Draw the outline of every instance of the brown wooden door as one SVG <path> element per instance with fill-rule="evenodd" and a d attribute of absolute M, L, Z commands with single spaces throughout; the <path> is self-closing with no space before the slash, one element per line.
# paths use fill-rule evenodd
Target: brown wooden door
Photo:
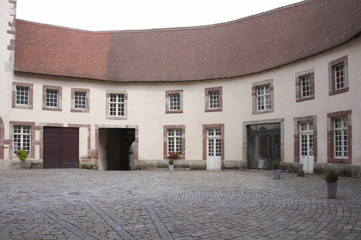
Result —
<path fill-rule="evenodd" d="M 79 168 L 79 129 L 77 128 L 48 127 L 44 127 L 43 142 L 44 147 L 43 154 L 43 168 Z"/>

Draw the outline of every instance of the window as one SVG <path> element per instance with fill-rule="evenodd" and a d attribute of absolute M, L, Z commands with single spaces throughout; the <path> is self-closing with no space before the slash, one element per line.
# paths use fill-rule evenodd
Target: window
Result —
<path fill-rule="evenodd" d="M 333 119 L 333 145 L 334 143 L 333 153 L 335 158 L 347 158 L 348 156 L 348 121 L 347 117 L 339 117 Z"/>
<path fill-rule="evenodd" d="M 182 153 L 182 129 L 168 129 L 168 145 L 167 150 L 169 155 L 170 152 L 177 152 Z"/>
<path fill-rule="evenodd" d="M 183 95 L 183 90 L 170 90 L 166 91 L 166 113 L 183 113 L 183 99 L 182 101 Z"/>
<path fill-rule="evenodd" d="M 184 159 L 185 155 L 185 126 L 183 125 L 166 125 L 168 126 L 164 126 L 164 158 L 166 159 L 169 155 L 170 152 L 179 152 L 180 154 L 180 158 Z"/>
<path fill-rule="evenodd" d="M 62 89 L 61 87 L 53 86 L 48 86 L 44 85 L 43 88 L 43 110 L 56 111 L 61 111 L 62 99 Z"/>
<path fill-rule="evenodd" d="M 273 87 L 273 80 L 269 80 L 265 81 L 253 83 L 252 88 L 252 94 L 253 114 L 256 114 L 273 112 L 273 96 L 274 92 Z"/>
<path fill-rule="evenodd" d="M 222 111 L 222 87 L 215 87 L 213 88 L 206 88 L 205 91 L 205 99 L 206 97 L 205 103 L 206 101 L 205 111 L 208 112 Z"/>
<path fill-rule="evenodd" d="M 271 109 L 271 96 L 270 85 L 268 84 L 266 85 L 258 86 L 256 87 L 257 105 L 257 111 L 262 111 Z"/>
<path fill-rule="evenodd" d="M 107 92 L 107 101 L 108 105 L 107 110 L 107 118 L 112 119 L 126 119 L 127 107 L 127 101 L 128 97 L 126 93 L 118 91 L 119 92 L 110 91 L 112 92 Z"/>
<path fill-rule="evenodd" d="M 352 155 L 351 146 L 351 140 L 352 136 L 351 127 L 351 110 L 347 110 L 349 111 L 344 111 L 332 113 L 328 113 L 328 122 L 329 120 L 328 127 L 328 163 L 351 163 L 351 153 Z"/>
<path fill-rule="evenodd" d="M 315 93 L 314 86 L 314 74 L 313 69 L 305 71 L 296 74 L 296 102 L 300 102 L 313 99 L 315 98 L 314 91 Z"/>
<path fill-rule="evenodd" d="M 219 92 L 217 91 L 210 91 L 209 94 L 209 108 L 211 109 L 215 109 L 219 108 L 220 104 Z"/>
<path fill-rule="evenodd" d="M 17 86 L 16 89 L 16 104 L 24 105 L 28 105 L 29 103 L 29 89 L 30 88 L 26 87 Z"/>
<path fill-rule="evenodd" d="M 90 90 L 88 89 L 72 88 L 71 91 L 71 101 L 72 99 L 71 108 L 71 112 L 89 112 L 89 96 Z"/>
<path fill-rule="evenodd" d="M 341 93 L 346 92 L 349 90 L 347 73 L 348 63 L 347 56 L 344 56 L 329 63 L 329 95 L 333 95 Z"/>
<path fill-rule="evenodd" d="M 86 105 L 86 93 L 84 92 L 75 92 L 74 101 L 74 105 L 75 109 L 85 109 Z"/>
<path fill-rule="evenodd" d="M 33 107 L 33 84 L 21 83 L 15 82 L 14 81 L 13 86 L 12 106 L 14 108 L 32 109 Z"/>
<path fill-rule="evenodd" d="M 124 116 L 124 94 L 110 94 L 110 99 L 109 110 L 110 116 Z"/>
<path fill-rule="evenodd" d="M 58 92 L 57 90 L 47 89 L 46 92 L 46 106 L 49 107 L 56 107 L 54 108 L 58 107 Z"/>
<path fill-rule="evenodd" d="M 13 145 L 14 155 L 20 149 L 22 149 L 26 151 L 30 151 L 31 137 L 31 130 L 29 126 L 14 126 L 13 129 Z"/>

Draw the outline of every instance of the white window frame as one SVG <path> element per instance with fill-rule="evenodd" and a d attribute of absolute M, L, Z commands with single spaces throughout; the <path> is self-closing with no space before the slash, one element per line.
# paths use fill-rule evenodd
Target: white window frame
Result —
<path fill-rule="evenodd" d="M 346 116 L 342 117 L 337 117 L 332 119 L 333 142 L 333 155 L 335 159 L 341 159 L 348 158 L 349 143 L 348 128 L 348 118 L 349 117 Z"/>
<path fill-rule="evenodd" d="M 87 97 L 86 94 L 88 93 L 84 92 L 76 91 L 74 93 L 74 109 L 78 109 L 82 110 L 86 109 L 86 102 L 87 104 L 86 97 Z"/>
<path fill-rule="evenodd" d="M 16 86 L 16 105 L 25 106 L 29 106 L 30 100 L 30 88 L 25 86 Z"/>
<path fill-rule="evenodd" d="M 182 129 L 180 128 L 176 128 L 174 129 L 167 129 L 167 154 L 168 156 L 170 152 L 176 152 L 180 153 L 181 156 L 183 152 L 183 142 Z"/>
<path fill-rule="evenodd" d="M 13 126 L 13 154 L 16 155 L 16 152 L 20 149 L 22 149 L 26 151 L 31 151 L 31 127 L 29 126 L 20 126 L 17 125 Z"/>
<path fill-rule="evenodd" d="M 343 61 L 342 63 L 338 64 L 334 66 L 333 65 L 334 83 L 334 88 L 335 90 L 339 90 L 343 89 L 347 87 L 346 74 L 345 69 L 345 65 Z"/>
<path fill-rule="evenodd" d="M 178 92 L 174 93 L 170 93 L 169 96 L 169 111 L 177 111 L 181 110 L 181 94 Z"/>
<path fill-rule="evenodd" d="M 218 91 L 209 91 L 209 109 L 216 109 L 220 108 L 220 92 Z"/>
<path fill-rule="evenodd" d="M 305 75 L 300 77 L 300 86 L 301 92 L 300 97 L 303 98 L 308 98 L 312 96 L 312 82 L 311 75 Z"/>
<path fill-rule="evenodd" d="M 55 89 L 46 89 L 46 103 L 45 103 L 47 108 L 59 108 L 59 91 Z"/>
<path fill-rule="evenodd" d="M 257 111 L 261 112 L 266 111 L 268 111 L 272 109 L 271 94 L 271 84 L 262 84 L 264 85 L 260 85 L 256 86 L 256 99 Z"/>

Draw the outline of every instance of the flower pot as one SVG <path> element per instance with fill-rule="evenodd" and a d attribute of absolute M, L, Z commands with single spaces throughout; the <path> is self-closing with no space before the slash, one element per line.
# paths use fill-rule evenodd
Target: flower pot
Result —
<path fill-rule="evenodd" d="M 174 166 L 175 165 L 169 165 L 169 171 L 172 172 L 173 172 Z"/>
<path fill-rule="evenodd" d="M 336 199 L 337 191 L 337 182 L 327 182 L 327 188 L 328 198 L 331 199 Z"/>
<path fill-rule="evenodd" d="M 303 171 L 303 164 L 298 164 L 298 171 L 301 172 Z"/>
<path fill-rule="evenodd" d="M 274 180 L 279 180 L 280 178 L 281 173 L 281 169 L 275 169 L 273 170 Z"/>

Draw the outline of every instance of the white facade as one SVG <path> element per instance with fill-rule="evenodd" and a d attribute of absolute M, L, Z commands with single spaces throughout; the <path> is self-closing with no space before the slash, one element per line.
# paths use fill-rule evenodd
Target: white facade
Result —
<path fill-rule="evenodd" d="M 247 162 L 247 125 L 264 123 L 280 123 L 281 131 L 280 148 L 281 160 L 287 163 L 295 163 L 295 136 L 298 127 L 296 118 L 312 117 L 317 128 L 317 153 L 316 163 L 328 163 L 328 135 L 331 113 L 350 111 L 349 117 L 352 128 L 351 143 L 352 150 L 351 165 L 361 165 L 361 150 L 358 146 L 361 141 L 361 100 L 360 96 L 361 90 L 360 78 L 361 74 L 361 39 L 357 38 L 331 50 L 282 67 L 247 76 L 215 80 L 183 82 L 122 83 L 21 73 L 13 73 L 13 51 L 6 49 L 14 35 L 4 33 L 0 39 L 1 48 L 0 91 L 0 116 L 3 123 L 1 145 L 3 149 L 3 159 L 0 159 L 0 168 L 10 168 L 12 164 L 19 161 L 13 151 L 13 125 L 30 125 L 33 133 L 31 143 L 35 152 L 27 159 L 42 163 L 43 139 L 43 126 L 79 127 L 79 153 L 80 163 L 93 163 L 101 169 L 107 169 L 104 159 L 106 156 L 104 147 L 99 140 L 99 128 L 136 128 L 135 165 L 168 163 L 164 156 L 165 141 L 164 130 L 165 126 L 184 126 L 184 158 L 178 162 L 193 167 L 206 168 L 206 160 L 204 156 L 204 126 L 223 126 L 223 160 L 222 167 L 243 167 Z M 329 63 L 347 55 L 347 76 L 349 91 L 333 95 L 329 95 Z M 255 113 L 255 106 L 252 88 L 265 82 L 273 84 L 272 111 L 261 113 Z M 119 92 L 127 95 L 125 118 L 112 120 L 107 117 L 108 106 L 106 93 Z M 314 74 L 314 99 L 296 102 L 296 77 L 304 72 Z M 15 87 L 20 84 L 31 84 L 33 88 L 33 109 L 13 108 L 13 96 Z M 55 86 L 61 88 L 61 111 L 43 110 L 43 86 Z M 72 89 L 85 89 L 89 95 L 89 112 L 72 112 Z M 166 113 L 166 91 L 182 90 L 182 113 Z M 207 99 L 205 91 L 210 88 L 221 88 L 221 111 L 206 111 Z M 11 29 L 7 23 L 12 21 L 10 3 L 1 2 L 1 33 Z"/>

